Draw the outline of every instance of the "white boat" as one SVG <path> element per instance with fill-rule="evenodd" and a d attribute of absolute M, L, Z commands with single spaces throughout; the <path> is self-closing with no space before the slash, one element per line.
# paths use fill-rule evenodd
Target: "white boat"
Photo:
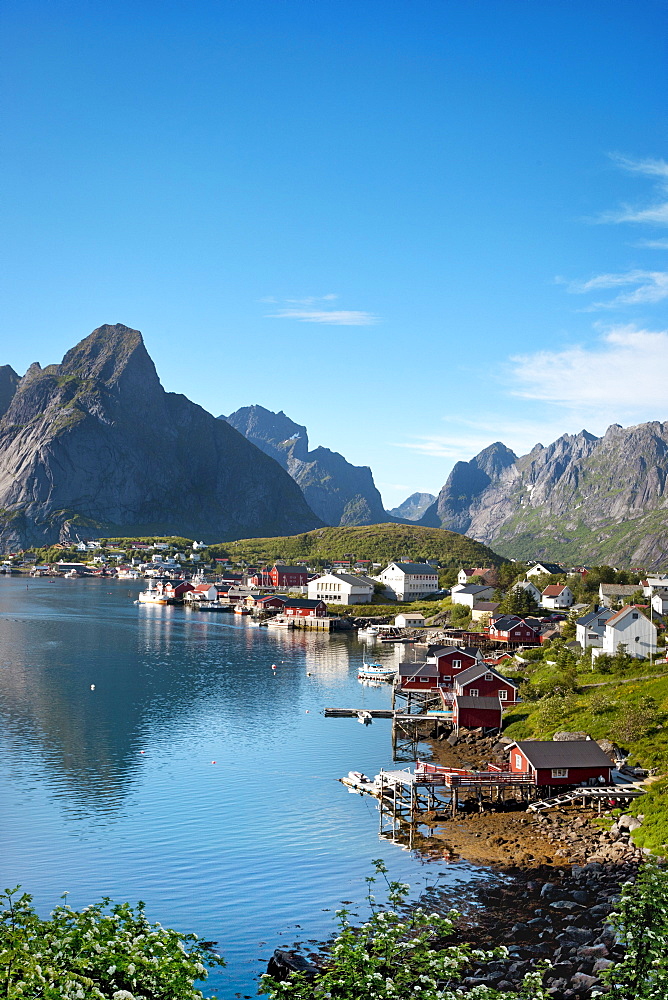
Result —
<path fill-rule="evenodd" d="M 162 590 L 159 590 L 152 585 L 152 581 L 150 581 L 147 590 L 139 593 L 137 603 L 144 604 L 165 605 L 169 602 Z"/>
<path fill-rule="evenodd" d="M 364 663 L 358 670 L 358 679 L 361 680 L 391 681 L 394 677 L 396 673 L 396 666 L 389 666 L 378 663 Z"/>
<path fill-rule="evenodd" d="M 364 628 L 358 630 L 358 637 L 361 636 L 367 638 L 374 638 L 378 636 L 380 631 L 376 626 L 371 625 Z"/>
<path fill-rule="evenodd" d="M 365 710 L 357 712 L 357 719 L 360 724 L 367 726 L 372 724 L 372 718 L 371 713 Z"/>
<path fill-rule="evenodd" d="M 289 618 L 279 615 L 267 620 L 266 625 L 271 628 L 294 628 L 294 623 Z"/>

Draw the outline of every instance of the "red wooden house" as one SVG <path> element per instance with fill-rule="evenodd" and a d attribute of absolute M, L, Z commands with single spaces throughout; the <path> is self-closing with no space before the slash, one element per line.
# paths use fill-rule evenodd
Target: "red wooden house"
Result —
<path fill-rule="evenodd" d="M 513 615 L 505 615 L 500 617 L 496 616 L 490 620 L 489 631 L 489 636 L 492 641 L 502 642 L 511 645 L 538 645 L 542 642 L 539 630 L 522 619 Z"/>
<path fill-rule="evenodd" d="M 306 567 L 292 566 L 288 566 L 275 564 L 270 572 L 271 583 L 275 587 L 299 587 L 307 585 L 308 573 Z"/>
<path fill-rule="evenodd" d="M 455 646 L 434 647 L 428 652 L 427 662 L 436 664 L 441 684 L 452 686 L 453 678 L 479 661 L 477 654 Z"/>
<path fill-rule="evenodd" d="M 475 665 L 462 672 L 454 680 L 454 688 L 455 694 L 473 697 L 494 697 L 507 704 L 514 703 L 517 699 L 517 687 L 514 682 L 504 677 L 489 665 L 483 662 Z"/>
<path fill-rule="evenodd" d="M 313 600 L 301 599 L 283 598 L 284 605 L 284 609 L 283 613 L 288 617 L 327 617 L 327 605 L 321 600 Z"/>
<path fill-rule="evenodd" d="M 474 697 L 466 695 L 455 695 L 453 707 L 453 721 L 456 728 L 475 729 L 479 728 L 488 729 L 501 729 L 502 721 L 503 705 L 498 697 Z"/>
<path fill-rule="evenodd" d="M 286 598 L 278 595 L 248 595 L 245 600 L 245 604 L 250 607 L 259 611 L 280 611 L 284 610 Z"/>
<path fill-rule="evenodd" d="M 178 601 L 182 601 L 186 593 L 193 591 L 195 589 L 192 584 L 186 581 L 176 581 L 174 582 L 168 582 L 164 584 L 163 591 L 164 595 L 171 600 Z"/>
<path fill-rule="evenodd" d="M 402 690 L 417 690 L 421 691 L 438 690 L 439 686 L 439 673 L 438 666 L 434 663 L 407 661 L 399 664 L 399 670 L 400 686 Z"/>
<path fill-rule="evenodd" d="M 585 740 L 563 742 L 555 741 L 520 741 L 510 745 L 510 771 L 514 773 L 529 773 L 537 786 L 548 786 L 579 785 L 585 783 L 611 783 L 612 761 L 595 741 L 589 738 Z"/>

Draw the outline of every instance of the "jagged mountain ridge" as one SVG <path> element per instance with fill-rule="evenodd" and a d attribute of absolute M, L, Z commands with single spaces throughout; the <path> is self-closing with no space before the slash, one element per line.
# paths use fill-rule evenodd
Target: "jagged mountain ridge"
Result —
<path fill-rule="evenodd" d="M 370 467 L 354 466 L 338 453 L 323 447 L 310 450 L 306 426 L 296 424 L 282 411 L 275 413 L 257 404 L 241 408 L 227 417 L 222 417 L 267 454 L 278 461 L 299 485 L 309 506 L 325 524 L 336 526 L 373 524 L 395 520 L 384 509 L 381 496 L 374 483 Z"/>
<path fill-rule="evenodd" d="M 398 506 L 388 512 L 393 516 L 411 521 L 419 521 L 427 509 L 438 499 L 433 495 L 429 493 L 416 492 L 411 495 Z"/>
<path fill-rule="evenodd" d="M 180 394 L 166 393 L 138 331 L 119 324 L 101 326 L 67 353 L 61 363 L 42 367 L 34 362 L 23 377 L 13 379 L 11 369 L 0 378 L 0 401 L 7 404 L 0 423 L 0 547 L 5 550 L 72 539 L 77 536 L 175 534 L 213 541 L 261 535 L 307 531 L 322 523 L 309 509 L 299 489 L 281 467 L 232 428 Z"/>
<path fill-rule="evenodd" d="M 458 531 L 493 547 L 502 554 L 514 558 L 548 558 L 552 560 L 589 563 L 606 562 L 623 565 L 666 566 L 668 562 L 668 422 L 654 421 L 625 428 L 613 424 L 600 439 L 584 430 L 578 435 L 564 435 L 548 446 L 538 444 L 526 455 L 519 457 L 498 441 L 467 463 L 456 463 L 437 499 L 419 523 Z"/>

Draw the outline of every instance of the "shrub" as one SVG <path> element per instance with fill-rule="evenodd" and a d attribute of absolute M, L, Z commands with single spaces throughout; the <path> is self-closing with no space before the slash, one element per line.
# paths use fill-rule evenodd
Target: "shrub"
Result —
<path fill-rule="evenodd" d="M 41 919 L 32 907 L 32 897 L 26 893 L 17 898 L 18 888 L 0 893 L 0 971 L 2 996 L 9 999 L 38 996 L 42 1000 L 132 1000 L 136 995 L 161 1000 L 194 1000 L 204 995 L 192 986 L 196 981 L 207 977 L 206 967 L 223 966 L 223 960 L 212 951 L 212 942 L 199 942 L 195 934 L 184 934 L 148 922 L 141 902 L 134 911 L 128 904 L 111 905 L 108 898 L 79 912 L 59 904 L 48 919 Z"/>
<path fill-rule="evenodd" d="M 602 974 L 602 978 L 611 991 L 611 995 L 620 1000 L 664 1000 L 668 994 L 668 870 L 649 860 L 640 867 L 635 885 L 627 882 L 623 887 L 617 912 L 611 916 L 610 920 L 626 950 L 625 958 Z"/>
<path fill-rule="evenodd" d="M 633 742 L 648 734 L 658 722 L 658 707 L 654 699 L 646 696 L 640 699 L 639 704 L 626 706 L 613 728 L 613 737 L 623 743 Z"/>
<path fill-rule="evenodd" d="M 420 997 L 424 1000 L 458 1000 L 464 995 L 454 984 L 472 959 L 481 960 L 505 957 L 508 951 L 502 947 L 489 951 L 473 950 L 470 945 L 444 945 L 444 939 L 452 935 L 456 914 L 453 910 L 445 917 L 419 907 L 406 912 L 406 901 L 409 885 L 387 881 L 390 909 L 378 910 L 371 892 L 375 878 L 370 876 L 368 900 L 372 910 L 370 919 L 359 928 L 349 922 L 349 911 L 344 909 L 337 912 L 339 927 L 326 967 L 311 979 L 299 972 L 282 982 L 264 975 L 260 991 L 277 1000 L 405 1000 Z M 548 1000 L 541 983 L 541 971 L 527 973 L 521 993 L 499 992 L 482 984 L 470 995 L 482 1000 Z M 387 870 L 382 861 L 374 861 L 375 869 L 386 878 Z"/>
<path fill-rule="evenodd" d="M 615 700 L 608 695 L 601 691 L 596 691 L 590 701 L 590 708 L 593 715 L 601 715 L 612 710 L 617 704 Z"/>

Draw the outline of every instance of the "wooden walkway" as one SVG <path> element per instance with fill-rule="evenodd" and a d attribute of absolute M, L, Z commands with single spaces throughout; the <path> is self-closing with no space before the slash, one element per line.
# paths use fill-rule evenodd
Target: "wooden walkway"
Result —
<path fill-rule="evenodd" d="M 644 794 L 646 790 L 638 785 L 613 785 L 609 786 L 579 787 L 555 796 L 532 803 L 527 807 L 529 811 L 538 813 L 543 812 L 551 808 L 555 808 L 581 800 L 584 808 L 586 798 L 596 801 L 600 809 L 602 802 L 606 799 L 623 799 L 629 801 Z"/>

